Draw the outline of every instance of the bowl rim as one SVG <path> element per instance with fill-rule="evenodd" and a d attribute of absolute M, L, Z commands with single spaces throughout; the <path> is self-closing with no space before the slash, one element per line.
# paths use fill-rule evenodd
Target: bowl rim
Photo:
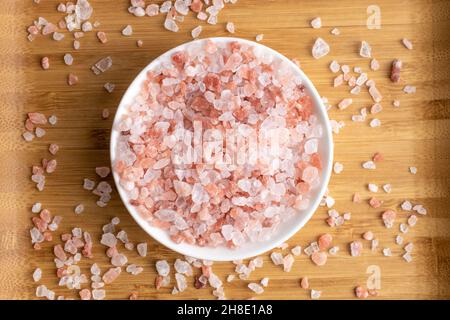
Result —
<path fill-rule="evenodd" d="M 110 159 L 112 176 L 118 193 L 123 204 L 128 212 L 142 229 L 155 240 L 177 253 L 199 259 L 214 261 L 226 261 L 241 260 L 260 255 L 275 248 L 285 242 L 304 227 L 304 226 L 311 218 L 317 209 L 327 189 L 331 175 L 334 152 L 334 145 L 331 126 L 329 121 L 328 114 L 321 97 L 314 85 L 307 75 L 293 61 L 277 51 L 260 43 L 245 39 L 233 37 L 207 37 L 209 38 L 196 39 L 179 45 L 163 53 L 155 58 L 140 71 L 135 77 L 124 93 L 117 107 L 113 121 L 110 137 Z M 277 240 L 246 253 L 240 253 L 238 248 L 232 249 L 225 247 L 228 250 L 226 255 L 213 253 L 197 255 L 195 250 L 188 251 L 188 249 L 203 248 L 195 245 L 178 244 L 173 241 L 168 236 L 165 240 L 155 234 L 156 230 L 167 232 L 158 228 L 152 226 L 142 218 L 135 208 L 128 201 L 128 197 L 123 188 L 121 187 L 118 175 L 114 169 L 113 159 L 115 159 L 118 133 L 115 128 L 119 120 L 119 111 L 125 107 L 133 97 L 131 94 L 132 89 L 142 83 L 142 79 L 148 70 L 152 69 L 166 57 L 191 45 L 204 42 L 209 40 L 216 42 L 228 42 L 235 41 L 243 43 L 266 50 L 275 56 L 291 65 L 301 76 L 303 85 L 307 88 L 309 94 L 314 101 L 315 109 L 315 113 L 318 114 L 323 128 L 322 138 L 327 142 L 322 151 L 323 154 L 328 154 L 328 160 L 326 164 L 322 163 L 322 180 L 313 201 L 309 205 L 307 209 L 301 213 L 304 215 L 300 222 L 288 232 L 280 236 Z M 212 252 L 219 247 L 212 248 L 206 247 Z"/>

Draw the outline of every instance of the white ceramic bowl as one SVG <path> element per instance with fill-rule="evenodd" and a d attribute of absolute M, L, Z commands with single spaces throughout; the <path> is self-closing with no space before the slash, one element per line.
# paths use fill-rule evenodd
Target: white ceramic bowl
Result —
<path fill-rule="evenodd" d="M 274 50 L 255 42 L 237 38 L 222 37 L 208 39 L 217 42 L 223 42 L 236 41 L 257 47 L 291 64 L 301 78 L 308 94 L 312 97 L 315 107 L 314 113 L 323 127 L 323 135 L 319 142 L 319 153 L 321 157 L 323 167 L 320 185 L 312 190 L 313 194 L 310 199 L 310 206 L 305 210 L 301 211 L 288 221 L 281 222 L 271 239 L 267 241 L 247 243 L 239 248 L 233 249 L 225 247 L 201 247 L 184 243 L 178 244 L 172 241 L 166 231 L 153 227 L 140 216 L 135 207 L 129 204 L 128 197 L 124 189 L 120 186 L 118 174 L 113 169 L 113 177 L 120 196 L 128 211 L 139 225 L 152 237 L 169 248 L 181 254 L 196 258 L 217 261 L 227 261 L 244 259 L 259 255 L 278 246 L 289 239 L 305 225 L 315 212 L 326 190 L 330 178 L 333 158 L 333 144 L 332 135 L 327 113 L 320 96 L 309 78 L 289 59 Z M 129 105 L 138 94 L 140 90 L 141 83 L 145 80 L 147 71 L 151 70 L 161 62 L 167 59 L 173 54 L 198 41 L 206 41 L 202 39 L 183 44 L 168 51 L 154 60 L 141 71 L 124 94 L 116 113 L 111 134 L 110 149 L 111 162 L 114 163 L 119 132 L 116 128 L 122 116 L 126 111 L 125 106 Z"/>

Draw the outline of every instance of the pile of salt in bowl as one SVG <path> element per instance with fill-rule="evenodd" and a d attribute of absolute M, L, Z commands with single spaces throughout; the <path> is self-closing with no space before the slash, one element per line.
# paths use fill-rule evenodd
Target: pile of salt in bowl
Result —
<path fill-rule="evenodd" d="M 113 166 L 130 203 L 149 224 L 167 231 L 173 241 L 211 247 L 224 246 L 235 248 L 249 242 L 269 240 L 279 224 L 307 209 L 313 190 L 320 184 L 321 164 L 318 148 L 323 129 L 314 113 L 313 101 L 307 93 L 294 64 L 281 59 L 262 47 L 234 41 L 199 40 L 191 43 L 183 50 L 175 53 L 148 72 L 139 92 L 115 127 L 120 133 Z"/>

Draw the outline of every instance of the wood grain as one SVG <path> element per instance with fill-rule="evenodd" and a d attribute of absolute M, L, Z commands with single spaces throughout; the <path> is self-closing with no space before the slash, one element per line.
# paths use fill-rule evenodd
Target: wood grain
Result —
<path fill-rule="evenodd" d="M 378 0 L 382 16 L 382 29 L 369 31 L 366 26 L 368 1 L 298 1 L 239 0 L 238 4 L 226 6 L 219 16 L 220 23 L 216 26 L 204 25 L 202 37 L 226 35 L 224 23 L 234 21 L 237 31 L 235 36 L 250 39 L 262 32 L 265 36 L 263 43 L 292 58 L 297 58 L 320 92 L 334 105 L 349 94 L 346 88 L 332 88 L 332 75 L 327 66 L 332 59 L 369 71 L 369 61 L 358 56 L 359 40 L 368 41 L 381 65 L 380 71 L 368 73 L 382 91 L 384 111 L 378 116 L 382 123 L 381 128 L 370 128 L 367 123 L 351 123 L 350 116 L 372 103 L 367 93 L 354 97 L 354 104 L 345 111 L 330 110 L 330 118 L 345 121 L 346 125 L 335 139 L 335 160 L 344 164 L 344 172 L 332 177 L 329 187 L 338 211 L 352 211 L 352 220 L 338 229 L 331 229 L 325 224 L 326 210 L 320 207 L 310 222 L 289 241 L 290 245 L 306 245 L 322 233 L 330 231 L 341 251 L 323 267 L 315 267 L 304 254 L 296 259 L 292 272 L 285 273 L 269 261 L 268 254 L 264 255 L 265 267 L 252 273 L 250 281 L 258 281 L 265 276 L 271 277 L 269 288 L 258 298 L 275 299 L 307 299 L 309 293 L 299 288 L 299 278 L 308 275 L 312 288 L 323 291 L 323 299 L 352 299 L 355 285 L 367 283 L 367 266 L 376 265 L 381 268 L 381 289 L 378 299 L 450 299 L 450 199 L 450 84 L 449 68 L 450 58 L 450 1 L 400 1 Z M 122 95 L 139 70 L 163 52 L 190 39 L 190 30 L 200 23 L 190 14 L 177 34 L 162 29 L 163 16 L 138 18 L 127 14 L 128 1 L 92 0 L 94 16 L 108 36 L 109 42 L 101 46 L 91 32 L 81 39 L 81 50 L 72 50 L 72 36 L 66 32 L 66 39 L 60 42 L 41 37 L 30 43 L 26 40 L 26 27 L 40 15 L 55 23 L 63 16 L 55 11 L 58 1 L 42 1 L 38 6 L 29 1 L 2 0 L 0 4 L 0 247 L 0 299 L 33 299 L 35 288 L 31 275 L 35 267 L 43 268 L 43 283 L 60 295 L 76 298 L 77 292 L 58 288 L 51 247 L 59 241 L 58 236 L 39 251 L 31 250 L 28 233 L 31 223 L 30 206 L 38 200 L 53 213 L 65 217 L 56 236 L 77 226 L 89 231 L 98 240 L 103 225 L 116 215 L 122 220 L 121 225 L 134 243 L 149 242 L 149 257 L 140 259 L 135 252 L 128 253 L 129 260 L 143 266 L 146 270 L 137 277 L 124 274 L 106 290 L 108 299 L 126 299 L 133 290 L 143 299 L 186 299 L 211 298 L 211 289 L 195 290 L 192 285 L 182 294 L 171 296 L 169 287 L 158 291 L 154 287 L 154 261 L 161 259 L 175 260 L 178 255 L 155 242 L 135 224 L 114 192 L 112 202 L 105 208 L 97 208 L 94 196 L 81 189 L 82 178 L 95 178 L 94 167 L 109 164 L 108 142 L 112 118 L 102 121 L 100 112 L 106 107 L 113 113 Z M 380 219 L 380 210 L 370 208 L 365 200 L 369 197 L 366 186 L 368 182 L 393 184 L 393 193 L 377 195 L 384 203 L 383 208 L 396 208 L 405 198 L 425 205 L 429 212 L 404 236 L 406 242 L 414 242 L 413 262 L 407 264 L 401 257 L 401 248 L 393 243 L 399 224 L 392 230 L 384 229 Z M 38 111 L 59 116 L 58 126 L 47 129 L 47 136 L 28 144 L 21 139 L 25 112 Z M 31 166 L 51 156 L 46 149 L 52 141 L 60 145 L 57 171 L 48 178 L 46 189 L 40 194 L 29 180 Z M 365 249 L 362 257 L 350 257 L 347 244 L 368 230 L 373 230 L 382 247 L 392 247 L 393 258 Z M 224 284 L 227 297 L 237 299 L 252 297 L 245 280 Z M 328 41 L 332 49 L 329 56 L 315 61 L 310 54 L 311 45 L 318 35 Z M 392 85 L 388 79 L 390 64 L 395 57 L 405 62 L 401 85 Z M 112 55 L 114 68 L 99 76 L 94 76 L 88 68 L 105 55 Z M 382 152 L 386 158 L 375 171 L 361 170 L 361 164 L 377 151 Z M 95 260 L 105 271 L 109 262 L 97 240 L 94 248 Z M 213 270 L 223 279 L 234 270 L 232 263 L 216 263 Z M 77 73 L 81 83 L 73 88 L 65 85 L 68 72 Z M 405 95 L 401 90 L 404 84 L 416 85 L 418 89 L 416 95 Z M 322 17 L 323 27 L 316 30 L 309 27 L 309 21 L 316 16 Z M 406 50 L 399 41 L 405 36 L 414 42 L 414 51 Z M 39 61 L 44 56 L 50 57 L 51 69 L 42 72 Z M 122 37 L 120 30 L 131 23 L 135 32 L 132 37 Z M 62 56 L 70 51 L 75 59 L 73 67 L 65 66 Z M 354 191 L 361 192 L 365 201 L 354 205 L 350 200 Z M 77 203 L 85 203 L 86 211 L 77 217 L 72 210 Z M 104 82 L 116 83 L 116 90 L 111 94 L 105 93 Z M 80 265 L 86 273 L 92 261 L 83 260 Z M 329 31 L 334 27 L 341 29 L 341 36 L 332 36 Z M 396 109 L 391 106 L 392 99 L 401 100 L 401 107 Z M 418 172 L 415 176 L 408 172 L 408 166 L 417 166 Z M 408 215 L 400 211 L 398 222 L 404 222 Z M 145 42 L 141 49 L 135 43 L 139 38 Z"/>

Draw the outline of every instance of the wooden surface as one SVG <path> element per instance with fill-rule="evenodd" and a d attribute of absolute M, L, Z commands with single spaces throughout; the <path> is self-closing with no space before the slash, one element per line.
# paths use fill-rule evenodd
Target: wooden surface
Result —
<path fill-rule="evenodd" d="M 235 36 L 250 39 L 262 32 L 265 36 L 263 43 L 291 58 L 297 58 L 320 92 L 334 105 L 349 94 L 347 88 L 332 88 L 333 75 L 327 68 L 331 60 L 362 67 L 377 83 L 384 97 L 384 110 L 378 117 L 382 122 L 381 128 L 370 128 L 367 123 L 351 123 L 350 116 L 372 103 L 366 91 L 355 97 L 353 105 L 344 111 L 330 110 L 330 118 L 345 121 L 347 126 L 335 138 L 335 160 L 344 164 L 344 172 L 331 178 L 330 190 L 339 212 L 352 211 L 352 220 L 336 230 L 328 227 L 324 221 L 327 215 L 325 208 L 319 208 L 310 222 L 289 241 L 290 245 L 306 245 L 322 233 L 330 232 L 342 250 L 323 267 L 314 266 L 305 255 L 297 257 L 292 272 L 285 273 L 269 261 L 268 254 L 264 254 L 265 266 L 251 274 L 251 281 L 258 281 L 264 276 L 270 277 L 269 289 L 257 298 L 278 299 L 306 299 L 310 293 L 299 288 L 299 277 L 308 276 L 312 288 L 323 291 L 322 299 L 352 299 L 354 286 L 367 283 L 367 266 L 375 265 L 381 268 L 381 287 L 379 299 L 411 299 L 450 298 L 450 164 L 450 87 L 449 83 L 450 43 L 450 1 L 376 1 L 381 8 L 382 24 L 381 30 L 367 30 L 367 7 L 373 1 L 283 1 L 239 0 L 238 4 L 226 6 L 219 16 L 220 24 L 213 26 L 204 24 L 203 36 L 225 36 L 224 22 L 234 21 L 237 31 Z M 143 266 L 146 270 L 137 277 L 123 273 L 117 281 L 107 287 L 107 299 L 126 299 L 133 290 L 143 299 L 212 298 L 210 289 L 195 290 L 191 284 L 186 292 L 172 297 L 169 287 L 157 291 L 154 286 L 154 261 L 161 259 L 175 260 L 178 255 L 155 242 L 140 229 L 127 213 L 115 191 L 109 207 L 97 208 L 94 196 L 81 187 L 83 177 L 95 178 L 94 167 L 109 164 L 108 142 L 112 118 L 101 120 L 101 111 L 106 107 L 113 113 L 125 89 L 141 68 L 163 52 L 190 39 L 189 31 L 200 22 L 189 15 L 177 35 L 162 29 L 163 16 L 136 18 L 127 13 L 127 1 L 93 0 L 94 14 L 92 21 L 99 20 L 110 41 L 102 46 L 91 32 L 81 39 L 81 50 L 74 52 L 70 34 L 60 43 L 42 36 L 30 44 L 26 39 L 26 28 L 40 15 L 55 23 L 63 16 L 55 11 L 58 1 L 43 1 L 37 6 L 30 1 L 2 0 L 0 4 L 0 240 L 0 299 L 34 299 L 35 286 L 30 275 L 36 266 L 44 269 L 42 282 L 59 295 L 76 297 L 76 292 L 58 287 L 51 247 L 60 241 L 58 237 L 38 251 L 31 250 L 28 230 L 31 225 L 31 205 L 38 200 L 53 213 L 65 217 L 55 236 L 79 226 L 92 233 L 95 239 L 94 259 L 105 271 L 109 263 L 98 240 L 102 226 L 115 216 L 121 217 L 121 225 L 134 243 L 149 242 L 149 257 L 141 258 L 134 253 L 127 253 L 130 261 Z M 425 205 L 429 212 L 404 236 L 406 242 L 414 242 L 413 262 L 407 264 L 400 256 L 402 249 L 393 242 L 400 222 L 405 222 L 408 213 L 400 211 L 395 228 L 390 230 L 383 228 L 379 209 L 371 209 L 365 200 L 370 196 L 365 185 L 370 182 L 379 184 L 392 183 L 392 194 L 378 193 L 384 208 L 397 208 L 404 198 Z M 25 112 L 38 111 L 59 116 L 57 127 L 48 128 L 46 137 L 26 144 L 21 137 Z M 59 163 L 57 171 L 48 178 L 45 190 L 40 194 L 30 181 L 30 167 L 49 155 L 48 143 L 58 143 L 61 149 L 56 157 Z M 382 247 L 392 247 L 394 257 L 383 257 L 381 252 L 373 253 L 366 247 L 361 257 L 350 257 L 347 244 L 368 230 L 373 230 Z M 378 72 L 369 71 L 368 60 L 358 56 L 360 40 L 367 40 L 372 46 L 374 55 L 382 64 Z M 245 280 L 224 284 L 227 297 L 235 299 L 252 297 Z M 323 37 L 331 45 L 331 54 L 315 61 L 309 51 L 317 36 Z M 114 68 L 99 76 L 94 76 L 88 68 L 106 54 L 113 56 Z M 388 79 L 390 64 L 395 57 L 405 62 L 401 84 L 392 85 Z M 363 170 L 360 165 L 378 151 L 386 157 L 375 171 Z M 232 263 L 216 263 L 212 269 L 223 279 L 234 270 Z M 71 88 L 65 84 L 68 72 L 77 73 L 81 83 Z M 405 95 L 401 90 L 404 84 L 417 85 L 417 95 Z M 309 20 L 320 15 L 324 26 L 317 30 L 309 27 Z M 73 67 L 64 66 L 62 56 L 71 51 L 75 60 Z M 39 61 L 44 56 L 50 57 L 51 69 L 45 72 L 41 70 Z M 135 31 L 132 37 L 123 37 L 119 31 L 129 23 Z M 408 51 L 399 42 L 404 36 L 414 42 L 414 50 Z M 356 190 L 364 196 L 362 204 L 351 204 L 351 196 Z M 72 211 L 77 203 L 85 203 L 86 211 L 78 217 Z M 104 82 L 116 83 L 116 90 L 111 94 L 105 93 Z M 92 262 L 84 258 L 80 265 L 85 273 Z M 341 36 L 331 36 L 330 30 L 334 27 L 341 29 Z M 401 100 L 401 107 L 395 110 L 391 104 L 393 99 Z M 140 38 L 145 42 L 143 48 L 137 48 L 134 42 Z M 408 172 L 408 166 L 418 167 L 417 176 Z"/>

